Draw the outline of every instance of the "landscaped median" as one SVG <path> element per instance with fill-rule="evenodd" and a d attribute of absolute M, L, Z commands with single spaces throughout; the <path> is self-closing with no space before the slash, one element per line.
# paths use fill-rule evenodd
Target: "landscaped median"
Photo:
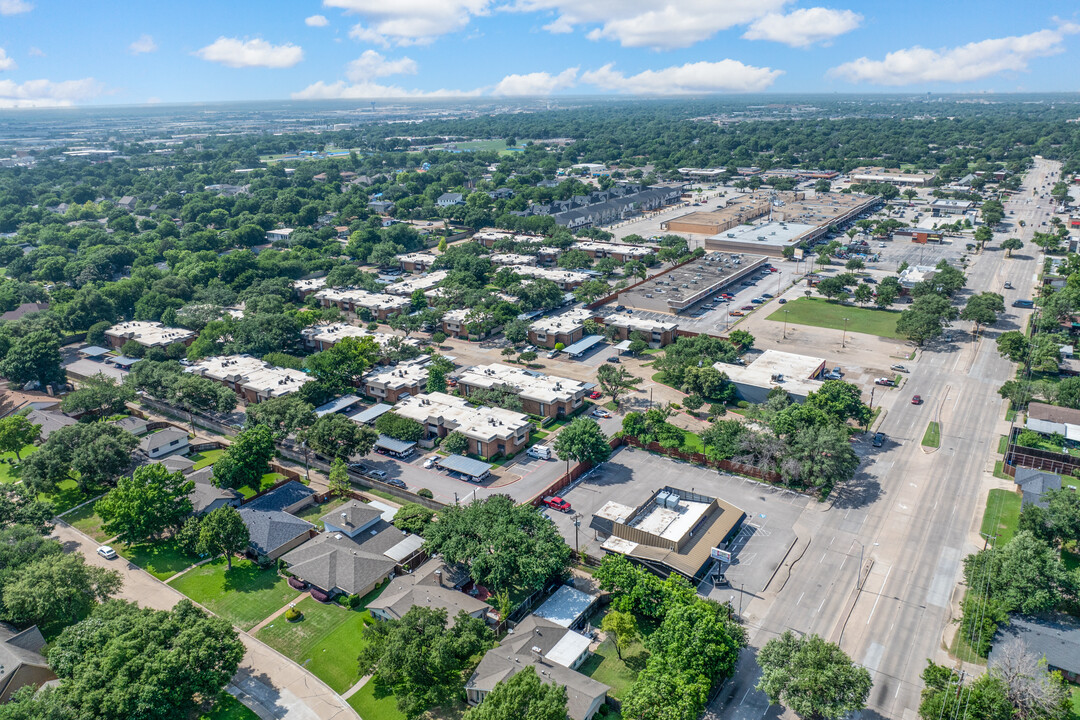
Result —
<path fill-rule="evenodd" d="M 940 424 L 936 421 L 931 421 L 928 426 L 920 443 L 925 447 L 933 448 L 935 449 L 940 447 Z"/>

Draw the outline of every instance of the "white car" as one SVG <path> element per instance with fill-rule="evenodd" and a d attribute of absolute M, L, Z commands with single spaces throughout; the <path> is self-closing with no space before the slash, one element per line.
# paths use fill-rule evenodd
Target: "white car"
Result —
<path fill-rule="evenodd" d="M 606 410 L 601 408 L 597 408 L 592 411 L 591 416 L 599 418 L 611 418 L 612 414 Z"/>
<path fill-rule="evenodd" d="M 118 556 L 116 552 L 109 546 L 100 546 L 97 550 L 97 554 L 108 560 L 116 559 Z"/>
<path fill-rule="evenodd" d="M 435 458 L 430 457 L 425 460 L 423 464 L 423 468 L 430 469 L 434 466 L 435 462 Z"/>

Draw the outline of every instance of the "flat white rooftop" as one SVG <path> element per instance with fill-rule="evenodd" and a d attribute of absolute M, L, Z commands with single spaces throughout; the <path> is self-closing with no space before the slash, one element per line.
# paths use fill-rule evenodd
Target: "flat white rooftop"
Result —
<path fill-rule="evenodd" d="M 159 322 L 129 321 L 114 325 L 105 331 L 105 335 L 125 340 L 132 340 L 146 347 L 163 347 L 179 342 L 185 342 L 198 334 L 185 328 L 168 327 Z"/>
<path fill-rule="evenodd" d="M 547 404 L 559 402 L 572 402 L 583 395 L 593 385 L 563 377 L 546 375 L 504 365 L 500 363 L 487 364 L 470 367 L 458 375 L 459 384 L 488 389 L 504 386 L 513 387 L 516 393 L 523 398 Z"/>
<path fill-rule="evenodd" d="M 632 526 L 671 541 L 680 541 L 704 516 L 712 503 L 692 501 L 680 498 L 678 508 L 667 508 L 654 504 L 648 513 L 634 522 Z"/>
<path fill-rule="evenodd" d="M 524 276 L 551 280 L 559 284 L 584 283 L 593 277 L 586 273 L 560 269 L 535 267 L 523 265 L 511 266 L 514 271 L 520 275 Z"/>
<path fill-rule="evenodd" d="M 404 344 L 415 345 L 420 344 L 415 338 L 405 338 L 390 334 L 378 332 L 370 332 L 366 328 L 346 323 L 333 323 L 331 324 L 311 326 L 302 330 L 301 334 L 308 342 L 313 344 L 320 342 L 325 345 L 332 345 L 347 337 L 361 338 L 366 337 L 372 337 L 377 344 L 384 349 L 395 339 Z"/>
<path fill-rule="evenodd" d="M 569 311 L 558 315 L 542 318 L 532 323 L 530 329 L 538 333 L 569 333 L 581 327 L 585 321 L 594 316 L 591 311 L 583 309 Z"/>
<path fill-rule="evenodd" d="M 325 286 L 327 281 L 326 277 L 319 277 L 317 278 L 303 279 L 295 281 L 293 284 L 293 288 L 299 292 L 313 291 L 321 288 Z"/>
<path fill-rule="evenodd" d="M 774 350 L 765 351 L 747 366 L 743 366 L 721 363 L 714 363 L 713 367 L 727 374 L 732 382 L 757 387 L 769 387 L 778 385 L 785 388 L 791 393 L 804 396 L 808 392 L 820 389 L 820 382 L 811 380 L 824 366 L 825 361 L 819 358 Z M 774 378 L 782 375 L 782 380 L 777 382 Z"/>
<path fill-rule="evenodd" d="M 750 226 L 742 225 L 738 226 L 709 237 L 708 240 L 723 242 L 753 243 L 765 246 L 791 246 L 804 236 L 817 230 L 819 226 L 799 223 L 775 222 L 769 222 L 759 225 Z"/>
<path fill-rule="evenodd" d="M 654 320 L 628 315 L 613 315 L 605 319 L 606 324 L 615 327 L 627 328 L 632 331 L 636 330 L 643 332 L 662 332 L 675 330 L 678 328 L 678 324 L 674 322 L 667 322 Z"/>
<path fill-rule="evenodd" d="M 572 248 L 581 250 L 608 254 L 615 253 L 631 256 L 637 258 L 644 258 L 653 254 L 656 251 L 651 247 L 628 244 L 611 243 L 591 241 L 581 241 L 573 244 Z"/>
<path fill-rule="evenodd" d="M 490 261 L 494 264 L 499 265 L 534 265 L 536 262 L 536 257 L 532 256 L 512 253 L 497 253 L 489 256 Z"/>
<path fill-rule="evenodd" d="M 344 302 L 374 310 L 399 310 L 409 305 L 409 299 L 382 293 L 374 293 L 359 289 L 325 289 L 316 293 L 316 298 L 330 302 Z"/>
<path fill-rule="evenodd" d="M 445 269 L 433 272 L 427 273 L 414 277 L 408 278 L 400 282 L 390 284 L 386 286 L 386 291 L 391 294 L 395 295 L 408 296 L 417 290 L 428 290 L 435 287 L 445 279 L 448 273 Z"/>

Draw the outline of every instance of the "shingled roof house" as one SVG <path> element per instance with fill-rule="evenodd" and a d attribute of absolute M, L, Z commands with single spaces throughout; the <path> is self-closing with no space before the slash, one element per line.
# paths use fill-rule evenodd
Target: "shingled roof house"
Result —
<path fill-rule="evenodd" d="M 238 511 L 249 531 L 250 539 L 249 552 L 259 558 L 275 560 L 307 540 L 316 526 L 291 514 L 313 503 L 314 491 L 296 481 L 291 481 L 243 506 Z"/>

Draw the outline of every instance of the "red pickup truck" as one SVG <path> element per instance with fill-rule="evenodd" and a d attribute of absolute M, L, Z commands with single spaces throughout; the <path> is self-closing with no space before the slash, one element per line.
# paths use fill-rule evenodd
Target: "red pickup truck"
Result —
<path fill-rule="evenodd" d="M 571 512 L 571 504 L 560 497 L 556 496 L 548 496 L 543 498 L 542 502 L 550 508 L 564 512 Z"/>

